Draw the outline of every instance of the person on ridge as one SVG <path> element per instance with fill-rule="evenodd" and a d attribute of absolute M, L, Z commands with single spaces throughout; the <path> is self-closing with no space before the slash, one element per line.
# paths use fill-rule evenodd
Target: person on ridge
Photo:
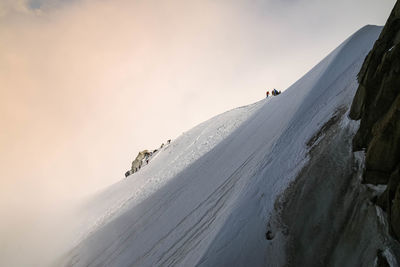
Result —
<path fill-rule="evenodd" d="M 272 94 L 275 96 L 279 95 L 281 92 L 282 91 L 279 91 L 274 88 Z"/>
<path fill-rule="evenodd" d="M 266 98 L 270 97 L 269 96 L 269 91 L 267 91 L 266 94 Z"/>

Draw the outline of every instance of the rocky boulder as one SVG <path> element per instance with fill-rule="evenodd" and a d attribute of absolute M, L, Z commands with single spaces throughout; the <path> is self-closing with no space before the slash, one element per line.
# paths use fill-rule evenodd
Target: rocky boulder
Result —
<path fill-rule="evenodd" d="M 139 152 L 137 156 L 133 162 L 132 161 L 131 173 L 137 172 L 141 167 L 143 163 L 144 162 L 142 161 L 150 155 L 150 152 L 148 150 L 144 150 L 144 151 Z"/>

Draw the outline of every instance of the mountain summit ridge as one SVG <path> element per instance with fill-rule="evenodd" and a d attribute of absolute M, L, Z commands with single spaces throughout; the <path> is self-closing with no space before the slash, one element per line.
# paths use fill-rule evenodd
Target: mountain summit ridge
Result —
<path fill-rule="evenodd" d="M 335 125 L 334 131 L 354 131 L 357 123 L 347 120 L 346 115 L 358 85 L 356 77 L 365 57 L 372 47 L 382 28 L 375 26 L 366 26 L 350 37 L 305 75 L 280 95 L 272 98 L 262 100 L 252 105 L 224 113 L 199 125 L 177 139 L 134 178 L 121 181 L 99 194 L 86 205 L 86 211 L 97 223 L 90 227 L 90 231 L 81 242 L 60 260 L 60 265 L 75 266 L 190 266 L 194 265 L 207 266 L 280 266 L 286 263 L 288 252 L 285 248 L 290 240 L 282 225 L 278 225 L 280 212 L 276 205 L 277 201 L 310 161 L 310 148 L 307 144 L 323 126 L 341 109 L 342 113 Z M 320 139 L 316 138 L 313 143 L 317 145 Z"/>

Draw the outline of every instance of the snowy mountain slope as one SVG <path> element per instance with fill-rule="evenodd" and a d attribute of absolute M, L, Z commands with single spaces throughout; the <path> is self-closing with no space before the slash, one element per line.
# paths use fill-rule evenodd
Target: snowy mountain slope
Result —
<path fill-rule="evenodd" d="M 83 208 L 91 212 L 86 218 L 96 222 L 84 239 L 61 260 L 64 265 L 83 266 L 162 266 L 171 265 L 190 266 L 194 265 L 217 266 L 234 265 L 239 266 L 282 265 L 284 238 L 277 236 L 273 246 L 265 239 L 266 223 L 273 212 L 275 200 L 293 179 L 307 161 L 307 142 L 322 124 L 329 120 L 339 108 L 348 108 L 357 87 L 356 76 L 366 55 L 379 35 L 381 27 L 366 26 L 349 38 L 303 77 L 279 96 L 222 114 L 196 127 L 176 140 L 140 172 L 113 186 L 98 195 Z M 267 248 L 275 254 L 266 253 Z M 267 256 L 276 254 L 276 259 Z"/>
<path fill-rule="evenodd" d="M 88 201 L 83 208 L 82 214 L 86 222 L 86 228 L 82 232 L 88 231 L 90 232 L 113 218 L 113 214 L 123 212 L 127 205 L 131 208 L 151 195 L 164 185 L 172 178 L 206 153 L 225 138 L 250 116 L 263 105 L 264 101 L 260 101 L 253 104 L 228 111 L 200 124 L 192 129 L 184 133 L 170 144 L 159 150 L 162 150 L 154 156 L 148 165 L 144 165 L 140 171 L 119 182 L 104 190 Z"/>

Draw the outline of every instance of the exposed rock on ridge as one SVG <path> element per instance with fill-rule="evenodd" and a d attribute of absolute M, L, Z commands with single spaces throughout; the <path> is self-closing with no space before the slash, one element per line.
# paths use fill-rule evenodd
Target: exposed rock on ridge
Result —
<path fill-rule="evenodd" d="M 400 3 L 397 1 L 379 38 L 365 60 L 358 77 L 359 87 L 353 101 L 349 117 L 355 120 L 361 120 L 359 129 L 353 140 L 353 148 L 356 152 L 365 148 L 366 154 L 364 182 L 374 184 L 388 184 L 387 189 L 377 202 L 387 213 L 392 232 L 396 238 L 400 240 L 400 44 Z"/>

